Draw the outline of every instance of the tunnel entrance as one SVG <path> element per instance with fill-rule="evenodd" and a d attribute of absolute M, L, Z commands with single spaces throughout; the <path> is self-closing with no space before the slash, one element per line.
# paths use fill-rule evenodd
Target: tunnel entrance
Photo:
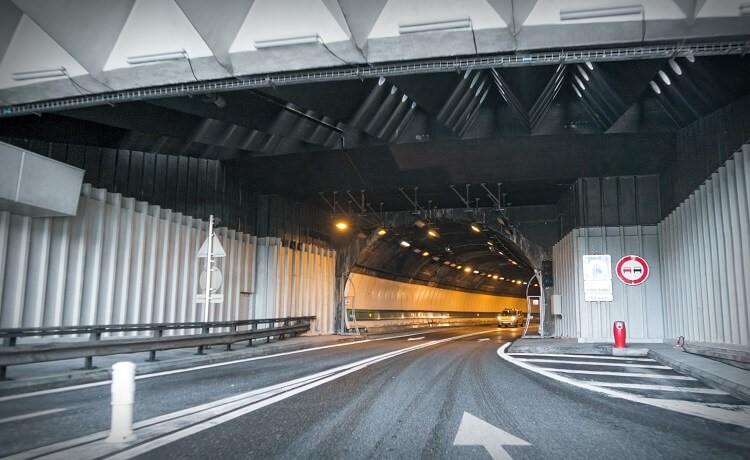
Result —
<path fill-rule="evenodd" d="M 499 209 L 434 209 L 419 213 L 400 212 L 383 218 L 375 224 L 361 215 L 357 221 L 359 243 L 344 289 L 343 312 L 346 328 L 355 330 L 424 325 L 496 324 L 500 312 L 510 310 L 525 318 L 529 303 L 527 296 L 540 297 L 540 286 L 534 275 L 545 252 L 521 234 Z M 539 320 L 540 304 L 538 300 L 531 312 L 533 320 Z M 337 222 L 350 222 L 341 217 Z"/>

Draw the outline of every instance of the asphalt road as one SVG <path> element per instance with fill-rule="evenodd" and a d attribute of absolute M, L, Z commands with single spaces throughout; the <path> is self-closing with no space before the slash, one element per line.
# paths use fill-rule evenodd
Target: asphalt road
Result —
<path fill-rule="evenodd" d="M 629 401 L 614 399 L 545 378 L 498 358 L 497 348 L 520 333 L 520 329 L 452 328 L 421 335 L 348 345 L 146 379 L 137 381 L 135 419 L 144 426 L 135 431 L 139 441 L 124 448 L 105 444 L 93 437 L 44 451 L 60 458 L 93 458 L 105 456 L 164 459 L 191 458 L 459 458 L 492 459 L 490 451 L 480 445 L 454 445 L 462 420 L 480 420 L 489 425 L 466 424 L 464 432 L 492 443 L 512 435 L 530 445 L 507 445 L 501 448 L 512 458 L 620 458 L 746 458 L 750 449 L 750 430 Z M 0 456 L 93 434 L 109 428 L 109 387 L 101 386 L 0 402 Z M 64 410 L 23 419 L 18 417 L 57 409 Z M 502 458 L 503 451 L 494 450 L 495 458 Z M 154 419 L 178 411 L 182 413 Z"/>

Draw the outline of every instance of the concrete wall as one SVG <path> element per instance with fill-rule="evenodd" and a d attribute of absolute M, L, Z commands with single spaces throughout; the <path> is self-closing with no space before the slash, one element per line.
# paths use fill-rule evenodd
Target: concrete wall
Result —
<path fill-rule="evenodd" d="M 203 320 L 201 305 L 194 302 L 199 274 L 203 269 L 195 254 L 206 236 L 207 222 L 85 184 L 76 217 L 36 218 L 0 212 L 0 328 L 68 325 L 167 322 Z M 224 276 L 222 291 L 226 300 L 211 310 L 211 320 L 226 320 L 304 315 L 318 316 L 313 332 L 330 333 L 332 323 L 335 252 L 310 245 L 285 247 L 277 237 L 260 238 L 222 227 L 215 230 L 228 256 L 217 260 Z"/>
<path fill-rule="evenodd" d="M 348 297 L 354 297 L 354 306 L 359 309 L 390 310 L 438 311 L 453 312 L 468 311 L 475 312 L 498 312 L 504 308 L 526 309 L 526 299 L 485 294 L 472 293 L 423 285 L 394 281 L 356 273 L 352 273 L 344 295 Z"/>
<path fill-rule="evenodd" d="M 739 345 L 749 345 L 750 339 L 750 145 L 746 145 L 717 170 L 658 225 L 663 274 L 664 313 L 667 336 L 672 338 L 683 336 L 688 340 Z"/>
<path fill-rule="evenodd" d="M 555 335 L 578 337 L 579 341 L 611 341 L 613 321 L 625 320 L 629 339 L 633 342 L 647 342 L 660 341 L 665 337 L 662 316 L 661 281 L 661 269 L 659 259 L 659 243 L 656 226 L 622 226 L 618 227 L 594 227 L 575 229 L 553 247 L 554 281 L 554 293 L 562 295 L 561 316 L 555 319 Z M 582 263 L 584 254 L 610 254 L 612 262 L 613 302 L 584 302 Z M 651 269 L 649 277 L 643 284 L 636 286 L 625 285 L 616 278 L 615 265 L 618 259 L 627 254 L 639 255 L 648 261 Z"/>

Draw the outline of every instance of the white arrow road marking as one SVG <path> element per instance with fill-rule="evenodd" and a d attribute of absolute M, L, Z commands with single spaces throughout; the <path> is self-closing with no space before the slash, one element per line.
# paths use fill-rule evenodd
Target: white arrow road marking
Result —
<path fill-rule="evenodd" d="M 531 444 L 502 430 L 467 412 L 464 412 L 454 441 L 454 445 L 459 446 L 483 446 L 490 455 L 493 460 L 512 460 L 512 458 L 505 450 L 502 446 L 530 446 Z"/>

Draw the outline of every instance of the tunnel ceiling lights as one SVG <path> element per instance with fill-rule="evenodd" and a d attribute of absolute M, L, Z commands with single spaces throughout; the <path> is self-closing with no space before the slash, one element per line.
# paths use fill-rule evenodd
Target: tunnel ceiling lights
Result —
<path fill-rule="evenodd" d="M 414 225 L 418 227 L 419 228 L 424 228 L 427 224 L 423 220 L 419 219 L 417 219 L 416 221 L 415 219 Z"/>
<path fill-rule="evenodd" d="M 462 19 L 457 19 L 423 23 L 407 24 L 399 25 L 398 31 L 400 35 L 415 33 L 437 31 L 472 29 L 472 23 L 470 18 L 460 18 Z"/>
<path fill-rule="evenodd" d="M 335 222 L 335 228 L 339 231 L 343 232 L 348 230 L 349 229 L 349 225 L 346 221 L 342 220 L 339 220 Z"/>
<path fill-rule="evenodd" d="M 655 94 L 659 95 L 661 94 L 661 90 L 657 83 L 653 80 L 649 82 L 649 83 L 652 90 Z"/>
<path fill-rule="evenodd" d="M 591 71 L 593 71 L 594 67 L 592 63 L 589 61 L 585 61 L 585 64 L 587 68 Z"/>
<path fill-rule="evenodd" d="M 439 232 L 433 228 L 429 228 L 427 232 L 427 235 L 432 238 L 439 238 L 440 236 Z"/>
<path fill-rule="evenodd" d="M 479 271 L 477 270 L 473 270 L 474 275 L 475 274 L 479 274 Z"/>
<path fill-rule="evenodd" d="M 464 270 L 466 273 L 470 273 L 472 270 L 472 268 L 467 266 L 467 267 L 464 268 Z M 460 268 L 460 267 L 461 266 L 457 267 Z"/>
<path fill-rule="evenodd" d="M 423 257 L 428 257 L 430 255 L 429 251 L 423 251 L 422 254 Z"/>
<path fill-rule="evenodd" d="M 400 241 L 399 245 L 404 248 L 408 248 L 412 245 L 407 241 L 403 240 L 401 241 Z"/>
<path fill-rule="evenodd" d="M 254 41 L 254 47 L 257 49 L 263 49 L 277 47 L 310 44 L 318 44 L 323 42 L 321 37 L 317 34 L 301 36 L 281 38 L 261 40 Z"/>
<path fill-rule="evenodd" d="M 422 250 L 417 248 L 414 248 L 413 251 L 415 254 L 418 254 L 422 252 Z"/>
<path fill-rule="evenodd" d="M 443 264 L 446 265 L 451 265 L 450 261 L 444 261 Z"/>
<path fill-rule="evenodd" d="M 189 58 L 187 53 L 184 49 L 175 51 L 140 55 L 127 57 L 126 60 L 129 65 L 136 65 L 168 61 L 185 59 Z"/>
<path fill-rule="evenodd" d="M 61 77 L 65 77 L 67 74 L 65 67 L 60 67 L 58 68 L 29 71 L 16 72 L 12 73 L 13 80 L 18 81 L 52 78 Z"/>
<path fill-rule="evenodd" d="M 470 230 L 476 233 L 480 233 L 482 232 L 482 228 L 481 224 L 477 223 L 471 223 L 470 226 Z"/>
<path fill-rule="evenodd" d="M 460 270 L 462 267 L 462 265 L 457 265 L 456 268 Z"/>
<path fill-rule="evenodd" d="M 377 235 L 381 236 L 385 236 L 388 232 L 387 229 L 383 228 L 381 228 L 377 230 Z"/>
<path fill-rule="evenodd" d="M 671 80 L 669 76 L 662 70 L 659 70 L 658 73 L 659 78 L 667 85 L 671 85 Z"/>
<path fill-rule="evenodd" d="M 680 76 L 684 73 L 683 72 L 681 68 L 674 58 L 673 58 L 669 60 L 669 65 L 672 70 L 676 75 Z"/>

